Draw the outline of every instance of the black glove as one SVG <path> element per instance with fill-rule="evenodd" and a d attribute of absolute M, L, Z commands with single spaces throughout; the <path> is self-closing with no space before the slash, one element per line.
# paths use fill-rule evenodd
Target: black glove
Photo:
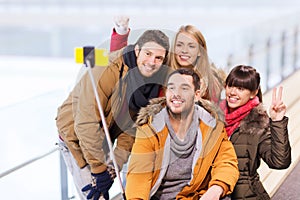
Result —
<path fill-rule="evenodd" d="M 82 188 L 82 192 L 85 192 L 90 190 L 89 194 L 87 195 L 87 199 L 89 199 L 98 200 L 101 195 L 102 194 L 105 199 L 108 200 L 109 200 L 109 192 L 108 192 L 111 187 L 113 183 L 113 178 L 112 180 L 111 176 L 107 170 L 103 172 L 98 174 L 92 173 L 92 183 L 87 185 L 86 186 Z"/>
<path fill-rule="evenodd" d="M 114 164 L 109 163 L 107 167 L 107 171 L 109 172 L 111 179 L 115 180 L 114 179 L 116 178 L 116 174 L 115 169 L 113 165 Z"/>

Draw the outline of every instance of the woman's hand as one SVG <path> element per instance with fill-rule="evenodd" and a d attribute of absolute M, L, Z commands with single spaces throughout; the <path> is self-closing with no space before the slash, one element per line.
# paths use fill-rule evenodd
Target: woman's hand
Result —
<path fill-rule="evenodd" d="M 269 114 L 272 121 L 278 121 L 282 120 L 285 115 L 286 111 L 286 105 L 283 103 L 282 98 L 282 93 L 283 87 L 281 86 L 279 87 L 278 96 L 277 95 L 277 90 L 276 86 L 273 90 L 272 99 L 272 103 L 269 109 Z"/>

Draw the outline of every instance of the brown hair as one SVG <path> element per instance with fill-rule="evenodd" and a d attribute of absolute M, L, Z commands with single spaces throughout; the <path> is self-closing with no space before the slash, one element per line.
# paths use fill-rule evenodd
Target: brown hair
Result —
<path fill-rule="evenodd" d="M 165 64 L 167 61 L 167 56 L 169 51 L 170 45 L 168 36 L 166 34 L 159 30 L 146 30 L 138 39 L 135 45 L 138 45 L 139 49 L 141 49 L 145 43 L 150 42 L 154 42 L 158 44 L 164 48 L 166 49 L 165 59 L 163 63 Z"/>
<path fill-rule="evenodd" d="M 176 70 L 169 74 L 168 79 L 173 75 L 176 74 L 187 75 L 192 76 L 193 80 L 193 84 L 195 88 L 195 91 L 200 89 L 200 78 L 198 74 L 199 73 L 196 73 L 193 69 L 187 68 L 180 68 Z"/>

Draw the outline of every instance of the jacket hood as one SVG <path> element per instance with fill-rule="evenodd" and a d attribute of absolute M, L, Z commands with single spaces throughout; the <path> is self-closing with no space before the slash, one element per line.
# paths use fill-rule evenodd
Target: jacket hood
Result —
<path fill-rule="evenodd" d="M 166 105 L 166 98 L 164 97 L 158 97 L 160 98 L 155 98 L 150 100 L 148 105 L 147 106 L 140 109 L 136 122 L 136 126 L 140 126 L 147 123 L 152 120 L 153 116 L 160 112 Z M 197 103 L 198 104 L 211 114 L 216 120 L 220 120 L 221 117 L 222 119 L 222 114 L 219 113 L 220 109 L 216 108 L 213 103 L 209 103 L 209 101 L 204 100 Z"/>
<path fill-rule="evenodd" d="M 123 53 L 123 59 L 125 64 L 131 69 L 137 67 L 137 61 L 136 63 L 137 58 L 135 54 L 134 47 L 134 45 L 128 45 L 128 46 L 124 48 Z"/>
<path fill-rule="evenodd" d="M 240 132 L 244 132 L 254 134 L 258 133 L 257 132 L 257 130 L 263 130 L 269 126 L 269 118 L 265 109 L 262 103 L 260 103 L 257 107 L 253 108 L 251 112 L 241 121 L 240 128 Z"/>
<path fill-rule="evenodd" d="M 144 124 L 148 123 L 150 116 L 151 118 L 162 110 L 166 105 L 166 98 L 164 97 L 160 97 L 158 98 L 154 98 L 150 100 L 148 105 L 146 107 L 142 107 L 139 112 L 138 115 L 136 122 L 136 125 L 139 126 L 143 125 Z"/>

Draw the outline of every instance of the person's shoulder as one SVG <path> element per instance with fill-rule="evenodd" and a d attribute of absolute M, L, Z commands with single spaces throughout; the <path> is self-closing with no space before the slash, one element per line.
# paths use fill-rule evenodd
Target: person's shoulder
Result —
<path fill-rule="evenodd" d="M 218 119 L 209 112 L 203 107 L 199 105 L 195 104 L 195 111 L 197 116 L 199 120 L 203 122 L 207 125 L 211 127 L 215 127 L 217 123 Z"/>
<path fill-rule="evenodd" d="M 248 118 L 248 121 L 253 121 L 265 119 L 269 119 L 265 106 L 261 103 L 259 104 L 251 110 L 250 114 L 245 118 Z"/>
<path fill-rule="evenodd" d="M 153 112 L 148 114 L 147 120 L 143 123 L 139 123 L 141 124 L 137 126 L 138 132 L 138 137 L 151 138 L 156 135 L 157 135 L 163 131 L 166 130 L 166 116 L 168 115 L 165 107 L 160 110 L 160 108 Z"/>
<path fill-rule="evenodd" d="M 116 71 L 120 72 L 122 67 L 124 68 L 123 71 L 128 71 L 123 67 L 127 67 L 126 66 L 124 62 L 123 55 L 124 49 L 125 47 L 121 49 L 116 51 L 112 52 L 109 53 L 109 60 L 108 64 L 105 68 L 108 70 L 114 70 L 112 71 L 118 70 Z"/>
<path fill-rule="evenodd" d="M 114 51 L 113 51 L 109 53 L 109 63 L 114 63 L 122 61 L 122 58 L 123 52 L 125 48 L 125 47 L 122 48 L 118 50 Z"/>
<path fill-rule="evenodd" d="M 160 97 L 158 98 L 154 98 L 150 100 L 148 105 L 146 107 L 142 107 L 139 112 L 138 115 L 136 122 L 137 127 L 138 126 L 141 126 L 150 122 L 152 122 L 153 117 L 161 111 L 166 105 L 166 98 L 164 97 Z"/>
<path fill-rule="evenodd" d="M 246 132 L 253 129 L 259 129 L 263 130 L 269 126 L 269 117 L 265 108 L 263 104 L 261 102 L 258 106 L 254 107 L 251 111 L 241 122 L 240 127 L 241 131 L 245 131 Z"/>

